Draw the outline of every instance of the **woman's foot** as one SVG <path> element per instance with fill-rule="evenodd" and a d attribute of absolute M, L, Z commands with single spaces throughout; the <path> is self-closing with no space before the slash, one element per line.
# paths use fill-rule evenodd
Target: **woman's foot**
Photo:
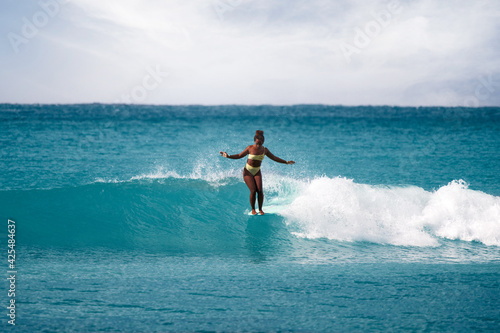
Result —
<path fill-rule="evenodd" d="M 262 215 L 266 214 L 261 210 L 259 210 L 259 214 Z"/>
<path fill-rule="evenodd" d="M 252 209 L 251 214 L 253 215 L 257 215 L 257 213 L 255 209 Z"/>

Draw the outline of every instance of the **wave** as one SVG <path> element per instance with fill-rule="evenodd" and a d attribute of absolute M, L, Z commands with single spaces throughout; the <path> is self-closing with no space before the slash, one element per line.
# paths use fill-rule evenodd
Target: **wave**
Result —
<path fill-rule="evenodd" d="M 220 174 L 208 176 L 195 170 L 191 175 L 182 175 L 162 168 L 153 173 L 139 175 L 128 180 L 102 179 L 88 185 L 46 190 L 21 190 L 0 192 L 1 212 L 17 222 L 17 236 L 21 244 L 45 246 L 92 246 L 159 249 L 175 252 L 211 253 L 215 252 L 236 253 L 263 246 L 270 248 L 294 247 L 294 242 L 316 239 L 333 240 L 339 242 L 367 242 L 400 246 L 435 247 L 444 239 L 479 242 L 489 246 L 500 246 L 500 198 L 478 191 L 471 190 L 464 181 L 454 181 L 434 191 L 427 191 L 418 187 L 387 187 L 359 184 L 350 179 L 321 177 L 312 179 L 296 179 L 270 173 L 266 174 L 264 189 L 266 196 L 265 205 L 280 206 L 279 213 L 262 217 L 249 217 L 248 190 L 240 178 L 241 170 L 230 170 Z"/>
<path fill-rule="evenodd" d="M 430 192 L 418 187 L 382 187 L 359 184 L 347 179 L 323 177 L 312 181 L 305 185 L 300 194 L 283 213 L 289 224 L 296 226 L 295 234 L 300 237 L 311 238 L 325 238 L 343 241 L 366 241 L 385 244 L 409 246 L 439 246 L 439 238 L 467 241 L 476 241 L 488 245 L 500 246 L 500 198 L 478 191 L 470 190 L 464 180 L 453 181 L 435 191 Z"/>
<path fill-rule="evenodd" d="M 232 222 L 241 213 L 241 207 L 231 200 L 238 194 L 236 181 L 219 189 L 202 180 L 168 178 L 166 179 L 144 179 L 125 181 L 98 182 L 82 186 L 47 190 L 11 191 L 2 194 L 3 212 L 9 212 L 9 218 L 16 220 L 18 242 L 25 245 L 86 247 L 95 246 L 129 248 L 157 248 L 175 251 L 186 251 L 207 250 L 214 243 L 216 248 L 238 248 L 241 231 L 234 228 L 239 225 Z"/>

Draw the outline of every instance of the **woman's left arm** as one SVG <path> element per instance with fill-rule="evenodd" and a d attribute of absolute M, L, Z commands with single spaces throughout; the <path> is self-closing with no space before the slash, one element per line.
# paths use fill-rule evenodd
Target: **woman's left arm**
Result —
<path fill-rule="evenodd" d="M 267 156 L 272 160 L 279 163 L 286 164 L 295 164 L 295 162 L 293 161 L 286 161 L 278 157 L 277 157 L 270 152 L 269 149 L 266 148 L 265 152 L 266 156 Z"/>

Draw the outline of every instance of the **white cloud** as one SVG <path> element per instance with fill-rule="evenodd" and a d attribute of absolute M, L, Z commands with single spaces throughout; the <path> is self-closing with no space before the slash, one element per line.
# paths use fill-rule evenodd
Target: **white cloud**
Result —
<path fill-rule="evenodd" d="M 16 54 L 4 40 L 5 74 L 0 82 L 0 102 L 50 103 L 95 102 L 111 103 L 141 84 L 148 74 L 145 68 L 159 66 L 170 75 L 138 102 L 157 104 L 276 104 L 313 103 L 335 104 L 462 105 L 466 96 L 475 96 L 480 76 L 491 75 L 495 89 L 489 95 L 481 94 L 477 101 L 482 105 L 500 105 L 499 42 L 500 3 L 493 1 L 459 1 L 439 2 L 427 0 L 411 1 L 337 1 L 315 0 L 310 1 L 246 0 L 171 0 L 167 1 L 153 0 L 72 0 L 32 39 Z M 11 30 L 20 34 L 23 16 L 29 18 L 40 9 L 36 1 L 32 1 L 31 10 L 11 4 L 7 11 L 19 16 L 18 20 L 10 18 L 1 28 L 5 36 Z M 339 47 L 343 42 L 354 46 L 359 29 L 369 36 L 369 45 L 357 48 L 348 61 Z M 390 12 L 386 26 L 377 28 L 373 13 Z M 391 3 L 402 10 L 390 13 Z"/>

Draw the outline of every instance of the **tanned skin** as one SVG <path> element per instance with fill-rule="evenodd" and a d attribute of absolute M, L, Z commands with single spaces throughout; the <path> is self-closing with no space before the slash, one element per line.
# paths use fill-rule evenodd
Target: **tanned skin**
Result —
<path fill-rule="evenodd" d="M 256 196 L 258 193 L 258 198 L 259 214 L 264 215 L 264 211 L 262 210 L 264 198 L 262 183 L 262 175 L 260 170 L 253 176 L 245 167 L 243 170 L 243 178 L 250 191 L 250 202 L 252 210 L 252 215 L 256 215 L 257 213 L 255 209 Z M 228 155 L 227 152 L 219 152 L 224 157 L 232 159 L 240 159 L 250 154 L 255 155 L 260 155 L 264 154 L 272 160 L 279 163 L 286 164 L 294 164 L 294 161 L 286 161 L 272 154 L 268 149 L 263 146 L 264 141 L 263 137 L 255 137 L 255 144 L 249 146 L 239 154 L 233 155 Z M 247 162 L 251 167 L 259 167 L 263 161 L 248 159 Z"/>

